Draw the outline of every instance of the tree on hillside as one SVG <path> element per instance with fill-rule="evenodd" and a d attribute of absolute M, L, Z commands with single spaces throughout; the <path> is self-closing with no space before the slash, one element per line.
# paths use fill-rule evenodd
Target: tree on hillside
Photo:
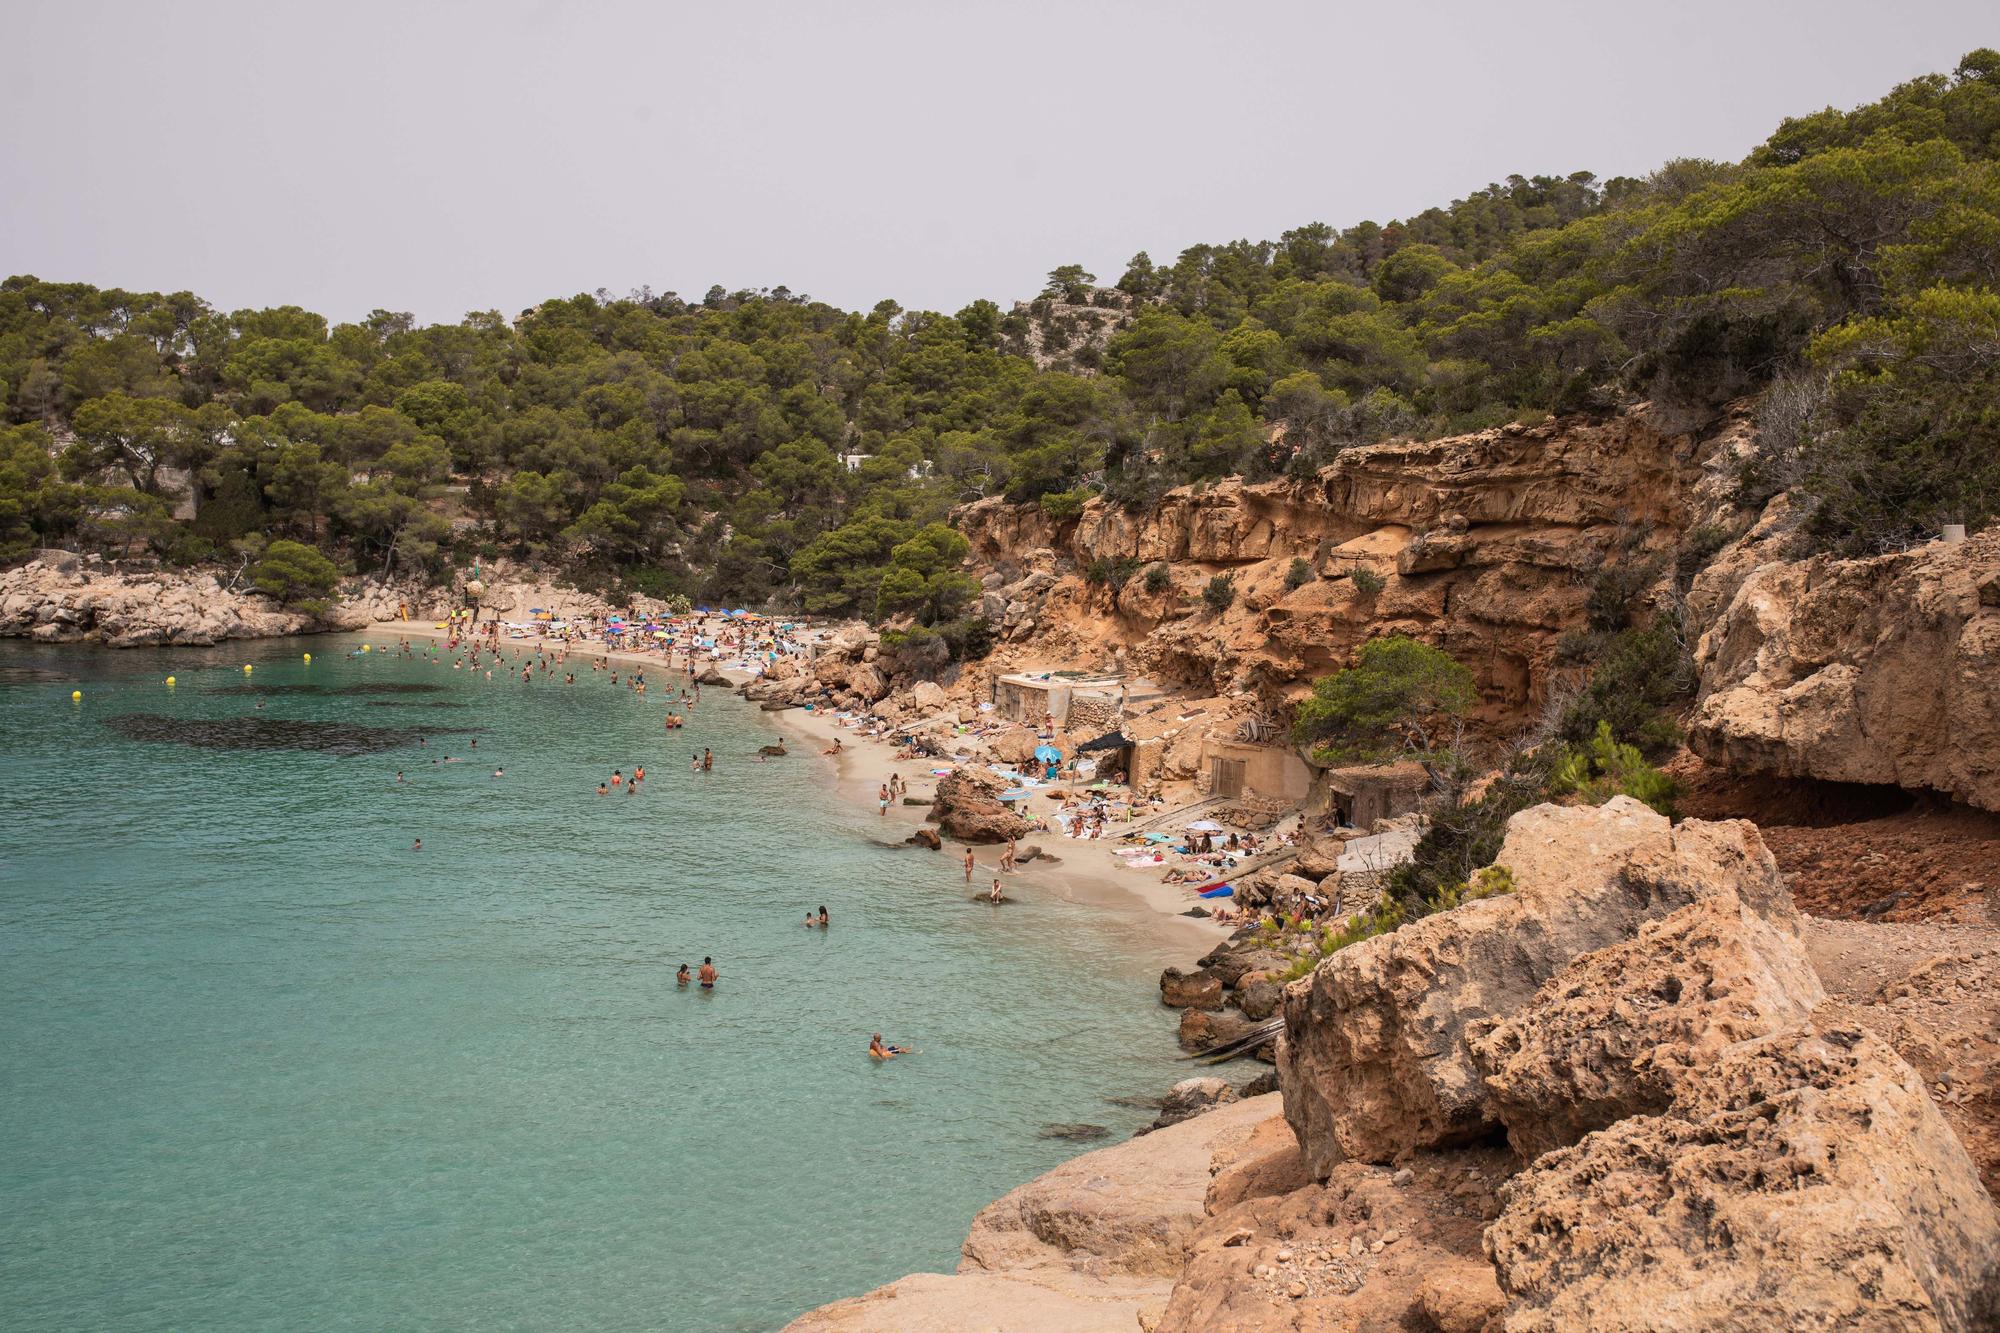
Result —
<path fill-rule="evenodd" d="M 326 598 L 339 581 L 339 569 L 318 549 L 298 542 L 282 539 L 269 543 L 250 573 L 257 589 L 285 604 L 317 615 L 326 609 Z"/>
<path fill-rule="evenodd" d="M 1057 267 L 1048 273 L 1046 284 L 1041 294 L 1044 298 L 1057 299 L 1073 304 L 1083 304 L 1089 300 L 1096 277 L 1081 265 L 1072 263 Z"/>
<path fill-rule="evenodd" d="M 1424 755 L 1436 750 L 1444 724 L 1468 710 L 1476 697 L 1471 673 L 1443 651 L 1404 635 L 1389 635 L 1363 645 L 1357 665 L 1315 682 L 1312 696 L 1299 707 L 1292 731 L 1296 743 L 1314 746 L 1314 758 L 1323 762 L 1385 762 L 1404 755 Z"/>

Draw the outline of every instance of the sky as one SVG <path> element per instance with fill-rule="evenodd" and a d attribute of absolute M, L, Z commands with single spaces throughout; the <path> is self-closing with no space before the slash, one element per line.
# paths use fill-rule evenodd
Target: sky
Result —
<path fill-rule="evenodd" d="M 1389 221 L 1517 173 L 1640 175 L 1673 157 L 1741 158 L 1786 115 L 1861 103 L 2000 37 L 1992 0 L 1623 3 L 1292 0 L 846 3 L 446 0 L 122 0 L 0 0 L 0 28 L 12 53 L 0 83 L 0 271 L 138 290 L 191 290 L 224 310 L 295 303 L 343 321 L 382 307 L 442 321 L 582 292 L 778 286 L 857 310 L 889 297 L 908 307 L 954 311 L 975 298 L 1028 299 L 1055 265 L 1077 261 L 1109 283 L 1141 248 L 1163 263 L 1191 243 L 1270 238 L 1305 222 Z"/>

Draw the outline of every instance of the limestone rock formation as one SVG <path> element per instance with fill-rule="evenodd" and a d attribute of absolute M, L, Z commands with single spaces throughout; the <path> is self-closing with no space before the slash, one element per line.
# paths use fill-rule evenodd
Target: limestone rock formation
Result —
<path fill-rule="evenodd" d="M 1629 1117 L 1663 1111 L 1684 1085 L 1731 1046 L 1805 1025 L 1825 995 L 1792 922 L 1775 923 L 1745 908 L 1732 886 L 1718 885 L 1714 894 L 1640 927 L 1635 937 L 1578 958 L 1544 985 L 1521 1012 L 1470 1041 L 1498 1119 L 1507 1126 L 1509 1140 L 1525 1161 L 1576 1142 L 1585 1134 Z"/>
<path fill-rule="evenodd" d="M 1314 1170 L 1322 1176 L 1344 1157 L 1383 1162 L 1412 1149 L 1470 1142 L 1498 1129 L 1497 1109 L 1471 1049 L 1471 1039 L 1487 1031 L 1481 1020 L 1506 1018 L 1527 1004 L 1543 984 L 1577 957 L 1631 937 L 1640 925 L 1732 885 L 1746 907 L 1782 922 L 1796 917 L 1771 857 L 1749 824 L 1688 822 L 1680 827 L 1628 797 L 1617 797 L 1600 807 L 1535 807 L 1511 819 L 1497 863 L 1512 870 L 1515 891 L 1417 921 L 1397 931 L 1344 948 L 1286 991 L 1286 1039 L 1279 1049 L 1287 1115 Z"/>
<path fill-rule="evenodd" d="M 965 843 L 986 844 L 1005 842 L 1025 835 L 1029 830 L 1028 822 L 997 799 L 995 783 L 988 781 L 988 776 L 966 769 L 957 769 L 939 780 L 928 818 L 937 823 L 943 836 Z"/>
<path fill-rule="evenodd" d="M 1224 985 L 1222 979 L 1214 973 L 1201 969 L 1189 973 L 1173 966 L 1163 970 L 1160 980 L 1161 1000 L 1165 1006 L 1176 1008 L 1218 1009 L 1222 1008 Z"/>
<path fill-rule="evenodd" d="M 84 558 L 62 552 L 50 552 L 0 575 L 0 637 L 26 637 L 42 642 L 93 642 L 112 647 L 212 645 L 223 641 L 300 633 L 316 627 L 315 617 L 283 608 L 261 594 L 227 590 L 210 574 L 183 574 L 155 571 L 118 572 L 94 557 Z"/>
<path fill-rule="evenodd" d="M 1766 563 L 1743 576 L 1731 569 L 1705 572 L 1695 589 L 1727 577 L 1741 580 L 1696 647 L 1702 695 L 1689 729 L 1690 745 L 1705 758 L 1736 771 L 1930 789 L 1983 808 L 2000 810 L 2000 527 L 1956 545 L 1937 542 L 1907 552 L 1864 559 L 1816 558 Z"/>
<path fill-rule="evenodd" d="M 1581 1328 L 1620 1333 L 1780 1329 L 1981 1329 L 2000 1321 L 2000 1220 L 1961 1148 L 1906 1065 L 1874 1037 L 1849 1029 L 1792 1032 L 1740 1045 L 1687 1085 L 1664 1114 L 1627 1119 L 1540 1159 L 1501 1190 L 1505 1209 L 1487 1233 L 1487 1246 L 1509 1301 L 1502 1326 L 1509 1333 L 1545 1333 Z"/>
<path fill-rule="evenodd" d="M 1026 665 L 1095 662 L 1122 649 L 1138 670 L 1218 695 L 1246 689 L 1280 703 L 1312 678 L 1347 664 L 1356 645 L 1389 627 L 1440 644 L 1473 669 L 1493 720 L 1523 718 L 1541 703 L 1562 633 L 1580 622 L 1591 573 L 1616 551 L 1635 556 L 1667 551 L 1689 520 L 1689 497 L 1714 438 L 1672 431 L 1639 410 L 1604 422 L 1568 420 L 1421 442 L 1394 442 L 1348 450 L 1313 478 L 1246 485 L 1235 480 L 1175 489 L 1140 511 L 1093 500 L 1073 524 L 1056 524 L 1038 507 L 985 499 L 955 513 L 977 564 L 1011 578 L 1001 651 Z M 1164 592 L 1135 577 L 1115 592 L 1086 583 L 1080 573 L 1094 561 L 1155 563 L 1168 573 Z M 1221 615 L 1203 609 L 1198 590 L 1218 572 L 1235 577 L 1237 601 Z M 1199 735 L 1167 763 L 1179 777 L 1191 775 Z M 1319 577 L 1294 588 L 1285 579 L 1292 559 L 1305 559 Z M 1357 589 L 1349 576 L 1365 567 L 1387 580 L 1379 594 Z M 1055 571 L 1033 579 L 1017 576 L 1031 565 Z"/>

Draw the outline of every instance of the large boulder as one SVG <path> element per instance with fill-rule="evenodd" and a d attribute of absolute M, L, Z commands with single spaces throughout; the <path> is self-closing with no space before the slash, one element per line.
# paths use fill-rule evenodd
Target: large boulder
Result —
<path fill-rule="evenodd" d="M 1004 842 L 1024 836 L 1029 830 L 1029 823 L 996 798 L 997 785 L 986 775 L 967 769 L 957 769 L 939 780 L 928 818 L 937 824 L 945 837 L 965 843 L 988 844 Z"/>
<path fill-rule="evenodd" d="M 1239 1100 L 1240 1094 L 1225 1080 L 1215 1077 L 1197 1077 L 1182 1080 L 1173 1085 L 1163 1100 L 1160 1113 L 1152 1123 L 1140 1130 L 1139 1134 L 1150 1133 L 1198 1116 L 1226 1104 Z"/>
<path fill-rule="evenodd" d="M 884 697 L 888 692 L 888 685 L 881 672 L 872 664 L 859 664 L 848 670 L 847 679 L 848 688 L 864 703 L 872 703 Z"/>
<path fill-rule="evenodd" d="M 1502 1127 L 1470 1045 L 1489 1020 L 1510 1017 L 1571 960 L 1632 936 L 1639 926 L 1723 889 L 1733 889 L 1746 908 L 1776 921 L 1797 922 L 1775 864 L 1753 826 L 1740 821 L 1671 825 L 1665 817 L 1622 795 L 1598 807 L 1537 806 L 1512 818 L 1496 863 L 1511 870 L 1514 892 L 1473 902 L 1340 950 L 1285 994 L 1286 1039 L 1280 1050 L 1288 1117 L 1314 1170 L 1322 1175 L 1345 1156 L 1384 1163 L 1409 1150 L 1469 1143 Z"/>
<path fill-rule="evenodd" d="M 1691 748 L 1731 771 L 1932 789 L 1989 810 L 2000 810 L 2000 526 L 1959 544 L 1937 542 L 1903 553 L 1843 561 L 1829 556 L 1764 564 L 1744 577 L 1696 645 L 1701 697 L 1688 731 Z"/>
<path fill-rule="evenodd" d="M 1629 1117 L 1663 1111 L 1686 1083 L 1736 1044 L 1804 1026 L 1825 995 L 1795 929 L 1746 910 L 1732 888 L 1723 886 L 1713 895 L 1642 926 L 1633 938 L 1580 957 L 1551 978 L 1516 1017 L 1474 1026 L 1471 1046 L 1491 1097 L 1492 1113 L 1506 1125 L 1510 1142 L 1525 1161 L 1575 1142 L 1585 1134 Z"/>
<path fill-rule="evenodd" d="M 1160 976 L 1161 1002 L 1168 1007 L 1216 1010 L 1222 1008 L 1224 987 L 1222 980 L 1213 973 L 1198 969 L 1191 973 L 1176 967 L 1167 967 Z"/>
<path fill-rule="evenodd" d="M 995 759 L 1003 763 L 1018 764 L 1032 760 L 1035 750 L 1041 743 L 1034 732 L 1024 727 L 1010 727 L 989 739 L 988 747 Z"/>
<path fill-rule="evenodd" d="M 1612 1333 L 1763 1333 L 1775 1329 L 1970 1330 L 2000 1327 L 2000 1218 L 1967 1157 L 1910 1069 L 1884 1043 L 1858 1029 L 1798 1031 L 1741 1044 L 1686 1084 L 1663 1115 L 1631 1117 L 1538 1160 L 1502 1188 L 1503 1211 L 1485 1235 L 1508 1305 L 1501 1325 L 1509 1333 L 1550 1333 L 1585 1328 Z"/>

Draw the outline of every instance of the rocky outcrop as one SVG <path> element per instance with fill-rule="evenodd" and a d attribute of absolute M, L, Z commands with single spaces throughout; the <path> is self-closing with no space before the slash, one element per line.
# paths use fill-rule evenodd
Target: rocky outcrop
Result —
<path fill-rule="evenodd" d="M 1095 665 L 1119 656 L 1132 669 L 1215 695 L 1249 691 L 1278 703 L 1301 692 L 1312 678 L 1346 665 L 1358 643 L 1388 630 L 1410 633 L 1439 644 L 1473 670 L 1486 700 L 1482 719 L 1517 721 L 1539 705 L 1557 661 L 1556 639 L 1581 623 L 1591 575 L 1607 561 L 1667 552 L 1689 520 L 1690 496 L 1714 440 L 1660 429 L 1643 410 L 1602 422 L 1571 420 L 1422 442 L 1396 442 L 1348 450 L 1313 479 L 1245 485 L 1236 479 L 1178 489 L 1134 512 L 1093 500 L 1074 523 L 1056 524 L 1038 507 L 983 500 L 956 513 L 978 566 L 988 571 L 1003 620 L 1001 659 L 1040 669 L 1053 662 Z M 1163 570 L 1110 589 L 1080 577 L 1091 564 Z M 1220 614 L 1203 609 L 1201 589 L 1218 572 L 1233 575 L 1236 600 Z M 1293 560 L 1304 560 L 1316 577 L 1297 587 L 1287 578 Z M 1352 578 L 1363 569 L 1382 578 L 1378 591 Z"/>
<path fill-rule="evenodd" d="M 0 575 L 0 637 L 26 637 L 42 642 L 91 642 L 113 647 L 170 645 L 205 646 L 225 641 L 294 634 L 321 627 L 316 617 L 285 609 L 264 595 L 227 590 L 213 575 L 150 571 L 118 572 L 97 558 L 50 552 Z"/>
<path fill-rule="evenodd" d="M 1289 1118 L 1314 1169 L 1323 1174 L 1344 1157 L 1386 1162 L 1407 1151 L 1471 1142 L 1496 1132 L 1502 1123 L 1471 1045 L 1489 1020 L 1506 1018 L 1527 1005 L 1546 982 L 1577 957 L 1632 937 L 1641 925 L 1730 885 L 1749 910 L 1795 925 L 1795 913 L 1768 852 L 1748 824 L 1688 822 L 1679 828 L 1631 798 L 1618 797 L 1601 807 L 1537 807 L 1513 817 L 1496 863 L 1510 868 L 1515 889 L 1341 950 L 1285 995 L 1286 1040 L 1280 1052 Z"/>
<path fill-rule="evenodd" d="M 1863 559 L 1773 560 L 1746 573 L 1729 565 L 1702 574 L 1695 589 L 1721 605 L 1695 647 L 1702 695 L 1689 727 L 1689 743 L 1701 756 L 1735 771 L 1929 789 L 1987 809 L 2000 810 L 2000 527 L 1955 545 L 1937 542 L 1903 553 Z M 1710 585 L 1732 580 L 1734 593 L 1722 601 Z"/>
<path fill-rule="evenodd" d="M 1259 1125 L 1277 1117 L 1274 1095 L 1229 1104 L 1135 1140 L 1080 1156 L 992 1203 L 975 1218 L 955 1275 L 916 1274 L 865 1295 L 810 1311 L 788 1327 L 794 1333 L 873 1333 L 887 1329 L 980 1333 L 995 1329 L 1076 1330 L 1135 1329 L 1159 1317 L 1188 1258 L 1190 1242 L 1206 1219 L 1204 1200 L 1218 1163 L 1231 1161 Z"/>
<path fill-rule="evenodd" d="M 965 769 L 956 769 L 938 781 L 933 804 L 927 817 L 938 824 L 941 835 L 961 842 L 979 844 L 999 843 L 1024 836 L 1029 830 L 1028 822 L 996 798 L 997 785 L 984 774 Z"/>
<path fill-rule="evenodd" d="M 1855 1329 L 1981 1329 L 2000 1321 L 2000 1221 L 1961 1148 L 1906 1065 L 1878 1040 L 1853 1028 L 1820 1034 L 1798 1031 L 1737 1045 L 1683 1087 L 1662 1115 L 1629 1118 L 1538 1160 L 1501 1190 L 1504 1210 L 1487 1233 L 1487 1245 L 1507 1299 L 1506 1333 L 1549 1333 L 1576 1328 L 1655 1333 L 1792 1328 Z"/>
<path fill-rule="evenodd" d="M 1523 1160 L 1530 1160 L 1625 1118 L 1663 1111 L 1690 1077 L 1732 1045 L 1799 1028 L 1826 997 L 1792 920 L 1771 920 L 1746 908 L 1732 886 L 1724 884 L 1707 897 L 1640 927 L 1633 938 L 1578 958 L 1544 985 L 1520 1014 L 1472 1035 L 1471 1046 L 1497 1117 Z"/>

